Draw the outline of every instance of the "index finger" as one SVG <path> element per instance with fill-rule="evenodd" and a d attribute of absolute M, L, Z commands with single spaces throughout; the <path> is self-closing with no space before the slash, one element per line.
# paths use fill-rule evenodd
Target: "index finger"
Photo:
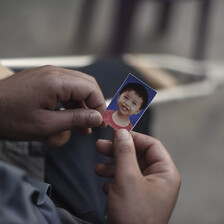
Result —
<path fill-rule="evenodd" d="M 106 108 L 105 100 L 101 90 L 99 86 L 94 77 L 79 72 L 73 71 L 66 72 L 68 71 L 64 68 L 61 82 L 59 83 L 59 87 L 58 89 L 59 93 L 58 97 L 61 102 L 71 100 L 80 101 L 84 101 L 87 107 L 98 111 L 102 114 Z"/>
<path fill-rule="evenodd" d="M 83 92 L 83 96 L 86 106 L 89 108 L 94 109 L 98 111 L 102 114 L 106 108 L 106 105 L 104 97 L 102 92 L 98 84 L 95 79 L 91 76 L 86 75 L 84 76 L 88 76 L 89 79 L 88 80 L 83 77 L 80 81 L 82 80 L 84 82 L 80 82 L 80 86 L 78 86 L 79 89 L 85 91 Z"/>

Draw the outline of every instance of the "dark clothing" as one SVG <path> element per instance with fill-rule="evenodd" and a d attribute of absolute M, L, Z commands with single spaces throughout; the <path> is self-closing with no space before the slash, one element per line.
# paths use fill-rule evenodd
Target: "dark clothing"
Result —
<path fill-rule="evenodd" d="M 3 224 L 40 224 L 90 224 L 87 222 L 79 219 L 75 217 L 65 210 L 61 208 L 56 208 L 49 196 L 51 192 L 51 188 L 49 184 L 44 183 L 28 177 L 23 170 L 0 161 L 0 181 L 1 179 L 0 188 L 0 223 Z"/>
<path fill-rule="evenodd" d="M 6 163 L 0 161 L 0 181 L 1 179 L 0 188 L 0 223 L 5 224 L 9 223 L 18 224 L 34 224 L 39 223 L 46 224 L 48 223 L 61 224 L 60 218 L 56 209 L 52 201 L 49 199 L 48 194 L 50 191 L 49 185 L 34 180 L 27 177 L 24 171 L 10 165 Z"/>

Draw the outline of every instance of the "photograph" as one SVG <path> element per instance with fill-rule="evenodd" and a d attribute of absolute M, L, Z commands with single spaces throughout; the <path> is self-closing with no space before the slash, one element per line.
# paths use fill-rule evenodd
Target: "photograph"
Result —
<path fill-rule="evenodd" d="M 115 130 L 124 129 L 131 131 L 137 123 L 148 107 L 155 96 L 157 92 L 152 88 L 133 75 L 129 73 L 127 77 L 113 98 L 111 102 L 102 116 L 104 121 Z"/>

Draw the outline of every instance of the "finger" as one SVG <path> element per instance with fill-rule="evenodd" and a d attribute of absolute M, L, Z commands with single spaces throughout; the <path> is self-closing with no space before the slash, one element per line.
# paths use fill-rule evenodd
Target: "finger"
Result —
<path fill-rule="evenodd" d="M 95 170 L 96 174 L 102 177 L 111 178 L 113 178 L 114 177 L 115 169 L 114 163 L 107 163 L 105 164 L 98 164 L 95 166 Z"/>
<path fill-rule="evenodd" d="M 92 129 L 90 128 L 78 128 L 79 132 L 83 135 L 87 135 L 86 136 L 92 133 Z"/>
<path fill-rule="evenodd" d="M 52 135 L 42 139 L 44 140 L 44 141 L 48 146 L 53 147 L 59 147 L 67 143 L 69 140 L 71 136 L 71 131 L 69 130 L 65 130 L 67 131 L 60 132 Z"/>
<path fill-rule="evenodd" d="M 102 122 L 99 127 L 102 128 L 106 127 L 107 125 L 102 119 Z M 82 106 L 80 107 L 84 108 L 88 109 L 88 108 L 83 100 L 82 102 L 80 102 Z M 87 131 L 87 135 L 92 133 L 92 130 L 90 129 L 88 130 Z"/>
<path fill-rule="evenodd" d="M 107 124 L 104 120 L 100 126 L 100 128 L 104 128 L 107 127 Z"/>
<path fill-rule="evenodd" d="M 109 183 L 107 182 L 103 184 L 102 188 L 104 193 L 108 195 L 109 191 L 112 189 L 113 183 Z"/>
<path fill-rule="evenodd" d="M 98 111 L 90 109 L 76 109 L 74 110 L 55 111 L 45 110 L 40 110 L 35 112 L 36 124 L 37 129 L 43 136 L 53 134 L 58 132 L 75 128 L 82 128 L 82 129 L 91 127 L 95 127 L 99 126 L 102 122 L 102 117 L 101 115 Z"/>
<path fill-rule="evenodd" d="M 83 108 L 88 109 L 84 102 L 83 101 L 81 102 L 75 101 L 77 102 L 72 102 L 72 104 L 69 103 L 71 102 L 66 102 L 62 104 L 65 107 L 60 107 L 59 110 L 65 110 L 65 108 L 68 109 L 72 109 Z M 92 129 L 90 128 L 78 128 L 79 132 L 84 135 L 88 135 L 92 133 Z"/>
<path fill-rule="evenodd" d="M 111 141 L 110 140 L 106 140 L 100 139 L 96 142 L 96 147 L 98 152 L 104 155 L 109 157 L 113 157 L 113 146 Z"/>
<path fill-rule="evenodd" d="M 67 102 L 63 103 L 63 106 L 67 109 L 83 108 L 88 109 L 88 108 L 84 102 L 85 101 L 80 102 L 74 101 L 76 102 L 72 101 L 74 102 Z M 79 132 L 84 135 L 88 135 L 92 133 L 92 129 L 90 128 L 79 128 Z M 102 125 L 101 123 L 100 127 Z"/>
<path fill-rule="evenodd" d="M 102 114 L 106 107 L 105 100 L 101 91 L 96 81 L 93 77 L 89 76 L 88 75 L 88 79 L 82 77 L 86 77 L 86 75 L 81 76 L 73 75 L 73 76 L 66 74 L 68 73 L 64 73 L 59 77 L 63 77 L 55 88 L 57 88 L 58 94 L 58 100 L 61 102 L 65 102 L 71 100 L 77 101 L 81 101 L 84 100 L 88 108 L 95 109 L 99 111 Z"/>
<path fill-rule="evenodd" d="M 135 177 L 139 175 L 140 175 L 140 170 L 137 161 L 134 142 L 129 132 L 125 129 L 121 129 L 119 130 L 114 132 L 114 139 L 113 148 L 115 160 L 116 169 L 115 178 L 115 180 L 116 178 L 118 183 L 123 183 L 121 182 L 126 181 L 127 178 L 130 179 L 130 177 Z"/>

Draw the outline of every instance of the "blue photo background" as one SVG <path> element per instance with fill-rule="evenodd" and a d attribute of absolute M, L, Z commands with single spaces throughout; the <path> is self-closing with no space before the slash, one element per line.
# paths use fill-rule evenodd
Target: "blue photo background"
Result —
<path fill-rule="evenodd" d="M 148 103 L 146 108 L 141 110 L 141 112 L 136 115 L 134 114 L 129 117 L 130 120 L 133 126 L 134 127 L 137 122 L 141 117 L 145 111 L 148 107 L 155 96 L 157 92 L 152 88 L 137 78 L 133 75 L 129 73 L 129 74 L 121 86 L 118 90 L 111 102 L 107 108 L 107 110 L 113 110 L 117 111 L 118 110 L 117 101 L 118 96 L 121 90 L 126 84 L 131 83 L 139 83 L 143 85 L 146 89 L 148 94 Z"/>

